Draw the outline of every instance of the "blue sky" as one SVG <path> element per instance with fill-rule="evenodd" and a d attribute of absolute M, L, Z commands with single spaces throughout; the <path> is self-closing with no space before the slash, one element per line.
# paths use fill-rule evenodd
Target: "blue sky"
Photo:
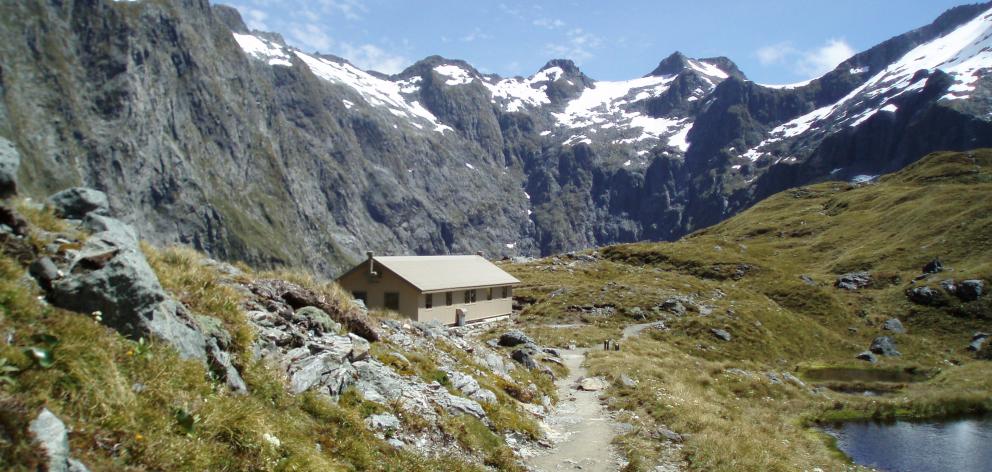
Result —
<path fill-rule="evenodd" d="M 853 54 L 898 34 L 931 22 L 943 11 L 962 2 L 950 0 L 803 0 L 561 1 L 476 1 L 438 0 L 417 2 L 394 0 L 231 0 L 224 2 L 238 8 L 249 27 L 281 33 L 290 44 L 306 51 L 318 51 L 343 56 L 362 68 L 394 73 L 431 54 L 466 60 L 480 70 L 505 76 L 534 74 L 549 58 L 572 58 L 588 76 L 598 80 L 620 80 L 639 77 L 651 71 L 658 62 L 676 49 L 692 57 L 726 56 L 734 60 L 750 79 L 763 83 L 790 83 L 816 77 Z"/>

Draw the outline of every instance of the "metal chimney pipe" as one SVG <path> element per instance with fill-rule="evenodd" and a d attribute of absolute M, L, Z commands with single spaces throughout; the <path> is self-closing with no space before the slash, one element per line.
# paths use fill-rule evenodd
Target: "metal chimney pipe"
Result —
<path fill-rule="evenodd" d="M 374 266 L 374 252 L 372 251 L 367 251 L 366 253 L 369 265 L 369 273 L 370 277 L 375 275 Z"/>

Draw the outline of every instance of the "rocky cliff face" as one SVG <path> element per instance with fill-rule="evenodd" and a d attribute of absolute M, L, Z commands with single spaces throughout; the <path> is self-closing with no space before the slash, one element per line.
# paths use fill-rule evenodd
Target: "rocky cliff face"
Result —
<path fill-rule="evenodd" d="M 820 79 L 801 86 L 773 87 L 751 83 L 728 58 L 693 59 L 676 52 L 645 77 L 621 82 L 593 81 L 568 60 L 553 60 L 530 78 L 484 75 L 462 61 L 430 56 L 393 77 L 362 71 L 340 58 L 305 53 L 285 46 L 278 34 L 248 31 L 235 10 L 198 0 L 129 2 L 81 1 L 58 3 L 27 1 L 2 6 L 0 133 L 14 143 L 25 158 L 19 176 L 23 191 L 40 196 L 80 183 L 107 190 L 112 208 L 154 242 L 185 242 L 219 257 L 260 265 L 301 264 L 331 275 L 370 249 L 383 253 L 462 253 L 482 250 L 492 256 L 546 253 L 639 239 L 669 239 L 720 220 L 783 188 L 825 178 L 849 178 L 897 169 L 934 149 L 959 149 L 990 145 L 989 4 L 955 8 L 927 26 L 892 39 L 854 57 Z"/>

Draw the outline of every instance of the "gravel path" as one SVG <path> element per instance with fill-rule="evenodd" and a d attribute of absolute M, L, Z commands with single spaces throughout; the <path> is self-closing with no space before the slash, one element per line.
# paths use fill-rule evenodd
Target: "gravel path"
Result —
<path fill-rule="evenodd" d="M 569 370 L 569 376 L 558 381 L 559 405 L 545 418 L 545 423 L 549 429 L 546 434 L 553 445 L 549 450 L 528 459 L 527 463 L 534 470 L 546 472 L 569 470 L 578 470 L 598 472 L 615 471 L 620 468 L 620 458 L 613 449 L 611 442 L 615 434 L 614 425 L 605 409 L 600 403 L 599 392 L 587 392 L 576 389 L 579 379 L 587 375 L 587 371 L 582 365 L 587 349 L 561 350 L 562 357 Z"/>
<path fill-rule="evenodd" d="M 526 463 L 532 470 L 544 472 L 575 470 L 599 472 L 615 472 L 623 466 L 623 460 L 610 443 L 616 435 L 616 426 L 600 399 L 600 392 L 588 392 L 577 389 L 578 381 L 589 374 L 583 365 L 587 349 L 561 350 L 562 357 L 570 375 L 557 381 L 560 401 L 556 407 L 544 420 L 547 436 L 552 444 L 551 448 L 527 459 Z M 623 331 L 623 339 L 639 335 L 642 331 L 664 326 L 661 321 L 627 326 Z M 656 470 L 671 471 L 680 470 L 676 464 L 658 465 Z"/>

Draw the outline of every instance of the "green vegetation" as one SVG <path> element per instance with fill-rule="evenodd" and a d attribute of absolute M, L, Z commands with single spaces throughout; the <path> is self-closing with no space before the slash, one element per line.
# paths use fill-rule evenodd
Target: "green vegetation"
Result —
<path fill-rule="evenodd" d="M 524 282 L 515 294 L 533 301 L 520 315 L 527 332 L 544 344 L 596 345 L 606 339 L 619 339 L 624 325 L 664 319 L 665 329 L 647 331 L 622 343 L 622 352 L 591 351 L 588 363 L 591 373 L 617 380 L 622 373 L 640 381 L 634 388 L 616 385 L 607 391 L 611 408 L 623 413 L 635 428 L 615 441 L 631 460 L 629 470 L 650 470 L 658 455 L 667 453 L 654 433 L 663 425 L 686 435 L 682 454 L 693 470 L 779 470 L 842 469 L 846 462 L 811 425 L 819 421 L 859 418 L 922 417 L 992 410 L 992 365 L 965 350 L 973 332 L 992 329 L 992 296 L 968 303 L 949 296 L 943 306 L 930 307 L 912 304 L 905 295 L 906 288 L 925 284 L 937 288 L 943 279 L 982 279 L 989 288 L 992 274 L 992 149 L 963 153 L 937 153 L 870 186 L 827 182 L 780 193 L 727 221 L 672 243 L 642 243 L 604 247 L 595 261 L 565 257 L 504 266 Z M 892 336 L 903 356 L 881 358 L 876 366 L 853 358 L 880 335 Z M 871 272 L 872 285 L 850 293 L 832 286 L 839 274 L 860 270 Z M 862 378 L 817 377 L 817 372 L 832 368 L 875 372 Z M 913 281 L 934 256 L 951 269 L 919 281 Z M 908 329 L 904 335 L 882 330 L 882 322 L 898 317 Z M 712 334 L 714 328 L 732 333 L 732 341 L 721 341 Z M 806 379 L 806 388 L 784 379 L 785 372 Z M 884 392 L 875 398 L 859 395 L 866 388 Z M 665 304 L 670 298 L 681 302 L 686 313 Z"/>
<path fill-rule="evenodd" d="M 212 377 L 201 363 L 181 359 L 169 346 L 147 340 L 131 341 L 99 323 L 97 317 L 55 309 L 38 300 L 40 294 L 23 281 L 24 266 L 7 256 L 0 256 L 0 328 L 13 342 L 0 344 L 0 470 L 36 470 L 45 458 L 26 433 L 27 424 L 44 405 L 68 424 L 73 455 L 95 470 L 479 470 L 477 466 L 452 458 L 429 459 L 395 448 L 376 438 L 364 425 L 364 417 L 389 408 L 363 401 L 353 392 L 346 393 L 338 404 L 312 392 L 294 396 L 286 392 L 283 376 L 249 355 L 253 334 L 239 309 L 239 293 L 219 281 L 224 277 L 193 251 L 180 248 L 155 249 L 143 246 L 164 287 L 196 313 L 216 318 L 232 335 L 232 352 L 251 393 L 243 396 L 234 395 Z M 292 277 L 329 296 L 336 296 L 336 288 L 302 275 Z M 506 451 L 486 443 L 485 457 L 494 464 L 507 459 Z M 471 442 L 487 436 L 471 428 L 458 439 Z M 46 221 L 47 215 L 37 212 L 28 217 L 33 221 Z"/>

